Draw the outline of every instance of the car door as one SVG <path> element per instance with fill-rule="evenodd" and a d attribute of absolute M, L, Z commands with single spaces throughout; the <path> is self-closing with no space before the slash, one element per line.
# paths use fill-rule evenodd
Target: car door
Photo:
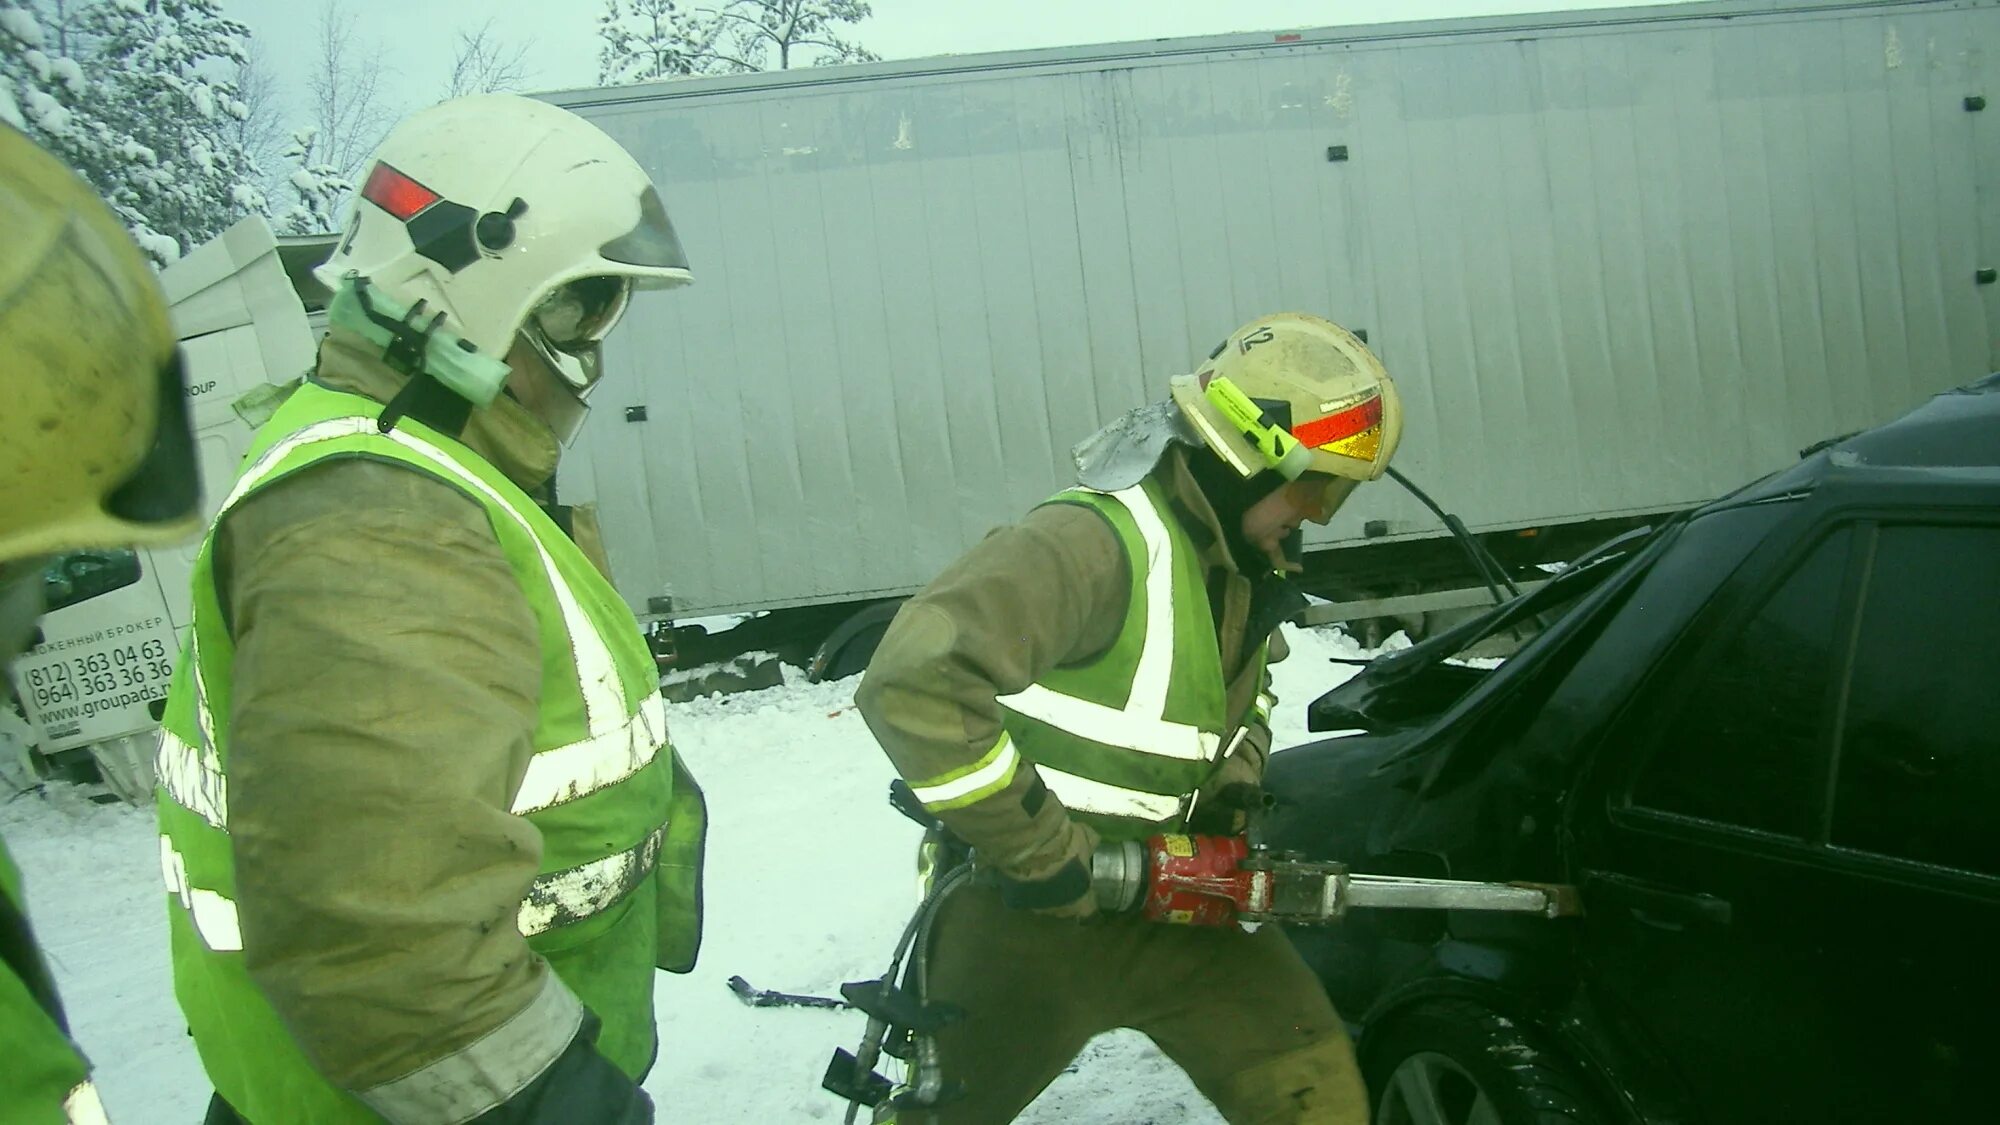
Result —
<path fill-rule="evenodd" d="M 1992 947 L 2000 929 L 2000 687 L 2000 494 L 1983 512 L 1909 511 L 1865 525 L 1872 549 L 1865 551 L 1849 676 L 1844 686 L 1829 782 L 1832 798 L 1824 824 L 1827 858 L 1847 931 L 1827 969 L 1848 984 L 1846 1005 L 1867 1031 L 1850 1056 L 1880 1081 L 1872 1103 L 1884 1109 L 1875 1120 L 1989 1121 L 1995 1113 L 1992 1090 L 2000 1036 L 1993 1029 L 2000 988 Z"/>
<path fill-rule="evenodd" d="M 1968 1093 L 1964 1076 L 1984 1050 L 1950 984 L 1991 984 L 1968 935 L 1996 932 L 1976 809 L 1993 807 L 1992 697 L 2000 538 L 1960 510 L 1915 517 L 1836 513 L 1789 542 L 1770 542 L 1720 594 L 1614 723 L 1571 807 L 1575 874 L 1585 885 L 1584 964 L 1593 998 L 1622 1031 L 1676 1072 L 1702 1118 L 1711 1122 L 1944 1120 Z"/>
<path fill-rule="evenodd" d="M 1586 985 L 1615 1032 L 1672 1069 L 1703 1119 L 1716 1124 L 1826 1119 L 1834 1104 L 1811 1080 L 1838 1039 L 1819 959 L 1825 937 L 1809 917 L 1828 894 L 1813 865 L 1814 782 L 1829 747 L 1839 623 L 1846 610 L 1854 531 L 1844 526 L 1765 545 L 1716 596 L 1612 725 L 1572 809 L 1574 877 L 1583 884 L 1586 912 L 1580 934 Z"/>

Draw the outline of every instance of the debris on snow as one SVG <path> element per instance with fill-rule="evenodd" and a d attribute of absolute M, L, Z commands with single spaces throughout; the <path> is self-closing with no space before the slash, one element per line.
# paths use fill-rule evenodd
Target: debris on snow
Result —
<path fill-rule="evenodd" d="M 913 867 L 919 831 L 889 807 L 884 796 L 894 773 L 851 701 L 858 679 L 811 685 L 794 673 L 783 687 L 668 706 L 672 742 L 705 789 L 710 816 L 704 949 L 693 974 L 656 978 L 662 1059 L 645 1084 L 655 1099 L 688 1120 L 839 1122 L 845 1105 L 818 1087 L 830 1051 L 852 1046 L 862 1027 L 853 1013 L 745 1007 L 725 983 L 733 975 L 802 994 L 836 995 L 839 983 L 878 976 L 915 903 Z M 86 790 L 51 783 L 43 794 L 0 802 L 0 828 L 24 873 L 29 910 L 58 978 L 78 1041 L 97 1063 L 96 1081 L 114 1121 L 199 1120 L 210 1090 L 173 998 L 155 820 L 150 810 L 89 803 Z M 1018 1120 L 1024 1125 L 1221 1125 L 1221 1118 L 1178 1070 L 1139 1032 L 1099 1036 Z M 1340 631 L 1287 628 L 1293 658 L 1274 666 L 1274 740 L 1283 747 L 1318 738 L 1305 730 L 1305 704 L 1356 671 L 1327 658 L 1372 656 Z"/>

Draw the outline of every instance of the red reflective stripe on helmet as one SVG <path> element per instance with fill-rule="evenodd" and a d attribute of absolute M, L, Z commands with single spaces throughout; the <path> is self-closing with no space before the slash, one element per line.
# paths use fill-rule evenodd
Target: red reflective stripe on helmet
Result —
<path fill-rule="evenodd" d="M 382 208 L 400 221 L 406 221 L 438 202 L 442 196 L 385 163 L 377 162 L 371 171 L 362 191 L 363 198 Z"/>
<path fill-rule="evenodd" d="M 1379 424 L 1382 420 L 1383 408 L 1381 397 L 1377 395 L 1354 407 L 1293 427 L 1292 434 L 1304 445 L 1316 449 L 1355 435 Z"/>

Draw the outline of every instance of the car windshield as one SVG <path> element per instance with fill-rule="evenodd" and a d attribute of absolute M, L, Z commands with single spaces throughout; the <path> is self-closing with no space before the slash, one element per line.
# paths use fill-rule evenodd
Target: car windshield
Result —
<path fill-rule="evenodd" d="M 1409 648 L 1376 656 L 1360 673 L 1317 699 L 1308 709 L 1308 729 L 1318 732 L 1345 730 L 1383 731 L 1400 729 L 1431 718 L 1459 701 L 1501 662 L 1476 653 L 1490 650 L 1490 642 L 1511 633 L 1527 653 L 1540 635 L 1677 520 L 1658 527 L 1642 527 L 1613 538 L 1568 564 L 1544 585 Z"/>

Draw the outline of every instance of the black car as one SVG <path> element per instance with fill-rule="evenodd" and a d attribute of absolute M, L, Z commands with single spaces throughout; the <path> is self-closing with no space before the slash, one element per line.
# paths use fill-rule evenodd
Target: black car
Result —
<path fill-rule="evenodd" d="M 1585 912 L 1575 919 L 1438 911 L 1358 911 L 1340 925 L 1291 935 L 1358 1034 L 1379 1125 L 1914 1123 L 2000 1122 L 2000 547 L 2000 375 L 1934 399 L 1894 423 L 1815 449 L 1794 466 L 1713 504 L 1608 544 L 1532 594 L 1418 646 L 1382 657 L 1311 706 L 1312 729 L 1363 731 L 1278 753 L 1269 768 L 1271 844 L 1373 873 L 1576 884 Z M 1491 671 L 1450 659 L 1483 637 L 1518 628 L 1535 633 L 1516 655 Z"/>

